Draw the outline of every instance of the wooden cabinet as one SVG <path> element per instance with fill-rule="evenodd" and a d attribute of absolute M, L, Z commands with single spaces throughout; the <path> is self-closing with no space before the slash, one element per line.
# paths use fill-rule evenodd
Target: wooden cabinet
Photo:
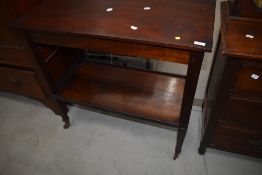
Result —
<path fill-rule="evenodd" d="M 27 53 L 22 41 L 18 34 L 16 32 L 9 30 L 8 25 L 21 16 L 27 12 L 41 1 L 39 0 L 1 0 L 0 5 L 0 90 L 36 98 L 39 99 L 44 99 L 44 94 L 36 77 L 34 70 L 33 62 L 31 56 Z"/>
<path fill-rule="evenodd" d="M 45 97 L 41 88 L 40 87 L 40 86 L 36 79 L 35 74 L 33 71 L 22 70 L 9 68 L 4 67 L 0 67 L 0 89 L 3 90 L 16 93 L 21 94 L 32 97 L 39 98 L 43 98 Z"/>
<path fill-rule="evenodd" d="M 214 148 L 253 156 L 262 157 L 262 69 L 262 56 L 261 49 L 262 21 L 244 18 L 229 18 L 230 9 L 226 1 L 222 5 L 221 35 L 209 80 L 209 84 L 206 93 L 205 102 L 203 106 L 204 115 L 202 134 L 202 138 L 199 153 L 204 154 L 206 147 Z M 251 38 L 246 35 L 252 35 Z"/>
<path fill-rule="evenodd" d="M 30 97 L 38 100 L 53 110 L 56 114 L 61 116 L 64 122 L 69 122 L 68 116 L 64 115 L 67 110 L 66 105 L 59 103 L 48 95 L 51 91 L 47 85 L 45 80 L 40 71 L 40 67 L 35 64 L 34 56 L 31 52 L 27 43 L 21 33 L 13 30 L 10 30 L 8 26 L 21 16 L 31 11 L 35 7 L 40 4 L 44 0 L 0 0 L 0 91 L 4 91 Z M 67 74 L 67 70 L 70 70 L 71 64 L 78 60 L 74 57 L 80 53 L 77 50 L 77 54 L 69 49 L 63 49 L 63 53 L 57 47 L 50 47 L 40 46 L 34 50 L 41 56 L 46 65 L 45 64 L 47 74 L 50 74 L 50 79 L 55 91 L 63 80 L 61 77 L 65 74 Z M 64 59 L 57 59 L 62 57 Z M 64 125 L 66 129 L 68 126 Z"/>
<path fill-rule="evenodd" d="M 213 137 L 210 140 L 209 146 L 213 148 L 214 148 L 235 152 L 242 154 L 245 154 L 257 157 L 261 157 L 262 153 L 262 147 L 261 143 L 262 133 L 260 132 L 255 132 L 251 130 L 243 130 L 243 129 L 221 123 L 218 123 L 218 124 L 215 129 Z"/>

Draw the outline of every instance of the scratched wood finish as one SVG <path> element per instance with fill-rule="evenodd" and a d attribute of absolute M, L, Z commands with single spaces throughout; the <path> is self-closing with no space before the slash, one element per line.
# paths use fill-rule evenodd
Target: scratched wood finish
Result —
<path fill-rule="evenodd" d="M 212 47 L 213 30 L 214 16 L 215 0 L 166 0 L 159 2 L 159 0 L 147 0 L 149 1 L 139 0 L 134 1 L 126 0 L 47 0 L 17 22 L 16 26 L 22 29 L 55 33 L 63 33 L 69 35 L 76 35 L 97 37 L 106 39 L 126 41 L 130 41 L 138 43 L 144 43 L 175 48 L 179 48 L 203 51 L 211 51 Z M 206 42 L 205 47 L 194 45 L 194 41 Z M 145 11 L 144 6 L 150 6 L 151 10 Z M 139 27 L 137 30 L 133 30 L 129 27 L 133 26 Z M 113 8 L 113 11 L 109 12 L 106 11 L 107 8 Z M 176 35 L 182 38 L 179 40 L 175 40 Z"/>
<path fill-rule="evenodd" d="M 180 113 L 182 101 L 185 79 L 168 75 L 154 73 L 133 69 L 128 69 L 107 65 L 103 65 L 95 63 L 86 63 L 81 65 L 80 65 L 76 72 L 67 83 L 64 88 L 57 96 L 66 101 L 99 108 L 103 108 L 124 113 L 136 115 L 158 121 L 161 121 L 173 123 L 177 123 Z"/>

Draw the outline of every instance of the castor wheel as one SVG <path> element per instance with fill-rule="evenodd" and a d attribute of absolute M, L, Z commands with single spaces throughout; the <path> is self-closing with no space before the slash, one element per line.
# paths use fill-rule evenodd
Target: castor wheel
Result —
<path fill-rule="evenodd" d="M 70 122 L 66 122 L 63 127 L 64 129 L 68 129 L 70 125 Z"/>
<path fill-rule="evenodd" d="M 206 148 L 200 147 L 199 146 L 198 152 L 200 155 L 204 155 L 206 151 Z"/>

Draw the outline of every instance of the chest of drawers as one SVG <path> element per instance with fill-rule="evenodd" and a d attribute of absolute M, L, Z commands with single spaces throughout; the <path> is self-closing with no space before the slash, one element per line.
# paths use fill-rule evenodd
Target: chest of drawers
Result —
<path fill-rule="evenodd" d="M 204 154 L 207 147 L 229 151 L 257 157 L 262 157 L 262 69 L 262 22 L 258 20 L 243 18 L 239 18 L 235 17 L 231 18 L 228 17 L 229 8 L 227 3 L 222 3 L 222 21 L 220 41 L 218 45 L 216 55 L 214 59 L 212 71 L 210 76 L 204 104 L 203 106 L 204 114 L 202 137 L 199 153 Z"/>
<path fill-rule="evenodd" d="M 0 59 L 0 90 L 14 93 L 31 97 L 39 99 L 44 99 L 44 94 L 37 80 L 35 75 L 34 68 L 32 60 L 30 56 L 26 51 L 25 47 L 20 39 L 18 34 L 8 29 L 8 25 L 12 22 L 17 18 L 26 13 L 32 8 L 42 1 L 40 0 L 25 0 L 21 1 L 13 0 L 8 1 L 4 0 L 0 4 Z"/>
<path fill-rule="evenodd" d="M 66 106 L 52 99 L 47 95 L 50 91 L 47 87 L 43 78 L 39 72 L 40 68 L 35 66 L 33 58 L 32 60 L 32 54 L 28 50 L 26 43 L 21 35 L 21 32 L 14 31 L 10 29 L 10 24 L 20 17 L 30 12 L 34 8 L 42 3 L 43 0 L 1 0 L 0 3 L 0 91 L 3 91 L 17 94 L 29 97 L 38 100 L 50 108 L 57 114 L 62 116 L 63 121 L 68 121 L 69 118 L 62 114 L 67 110 Z M 57 48 L 42 47 L 41 49 L 35 48 L 37 50 L 41 53 L 43 59 L 46 63 L 49 69 L 47 73 L 54 75 L 50 78 L 54 86 L 58 86 L 61 79 L 61 76 L 65 74 L 65 71 L 75 59 L 70 50 L 62 51 Z M 65 59 L 58 59 L 62 57 Z"/>

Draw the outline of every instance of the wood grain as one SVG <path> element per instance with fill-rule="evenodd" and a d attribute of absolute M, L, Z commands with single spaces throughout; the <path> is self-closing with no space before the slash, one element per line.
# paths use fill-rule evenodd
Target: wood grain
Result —
<path fill-rule="evenodd" d="M 262 157 L 262 133 L 261 124 L 262 120 L 261 116 L 262 110 L 262 96 L 261 70 L 262 66 L 261 43 L 261 24 L 259 21 L 246 18 L 232 17 L 229 16 L 229 6 L 228 2 L 223 2 L 221 6 L 222 8 L 221 38 L 216 51 L 214 62 L 208 84 L 204 105 L 204 122 L 202 130 L 202 137 L 199 149 L 199 154 L 204 154 L 207 147 L 258 157 Z M 246 38 L 246 33 L 253 34 L 249 31 L 253 31 L 254 38 Z M 250 77 L 254 74 L 258 76 L 254 78 Z"/>
<path fill-rule="evenodd" d="M 99 38 L 109 39 L 113 40 L 130 41 L 137 43 L 144 43 L 176 48 L 190 49 L 202 51 L 211 51 L 212 47 L 213 30 L 214 18 L 215 0 L 166 0 L 159 2 L 159 0 L 134 0 L 132 1 L 126 0 L 47 0 L 17 22 L 15 26 L 21 29 L 41 31 L 71 35 L 92 36 Z M 198 41 L 206 43 L 205 47 L 194 45 L 194 41 Z M 105 12 L 108 7 L 114 8 L 112 12 Z M 151 10 L 147 11 L 143 10 L 145 6 L 150 6 Z M 138 30 L 133 30 L 129 27 L 133 26 L 138 26 Z M 179 40 L 175 39 L 176 35 L 182 38 Z"/>
<path fill-rule="evenodd" d="M 32 97 L 39 99 L 43 99 L 45 97 L 43 92 L 40 86 L 39 85 L 34 72 L 22 70 L 18 70 L 9 68 L 3 67 L 0 66 L 0 91 L 5 91 L 27 96 Z"/>
<path fill-rule="evenodd" d="M 177 122 L 180 115 L 180 111 L 184 89 L 185 79 L 176 77 L 169 75 L 160 74 L 132 69 L 121 68 L 108 65 L 104 65 L 93 63 L 87 63 L 80 66 L 72 77 L 67 83 L 65 87 L 58 95 L 59 98 L 64 100 L 82 105 L 100 108 L 103 108 L 124 113 L 140 116 L 154 120 L 169 122 L 173 123 Z"/>
<path fill-rule="evenodd" d="M 222 30 L 221 32 L 224 44 L 223 53 L 227 56 L 235 56 L 247 59 L 257 60 L 261 60 L 262 58 L 262 43 L 261 45 L 262 37 L 262 21 L 260 20 L 256 20 L 245 18 L 229 18 L 229 8 L 225 5 L 227 4 L 222 4 L 221 8 L 223 8 L 222 13 L 221 23 L 225 23 L 221 29 Z M 251 35 L 255 38 L 247 38 L 246 36 L 247 34 Z M 226 19 L 228 18 L 231 20 Z"/>
<path fill-rule="evenodd" d="M 91 38 L 81 37 L 77 36 L 59 35 L 47 33 L 39 32 L 29 32 L 29 36 L 32 42 L 45 44 L 56 45 L 75 48 L 79 48 L 97 51 L 101 51 L 103 52 L 116 54 L 124 56 L 133 56 L 160 60 L 185 64 L 188 64 L 190 53 L 189 51 L 180 49 L 176 49 L 168 48 L 157 46 L 141 44 L 138 44 L 130 42 L 116 41 L 103 39 Z"/>

